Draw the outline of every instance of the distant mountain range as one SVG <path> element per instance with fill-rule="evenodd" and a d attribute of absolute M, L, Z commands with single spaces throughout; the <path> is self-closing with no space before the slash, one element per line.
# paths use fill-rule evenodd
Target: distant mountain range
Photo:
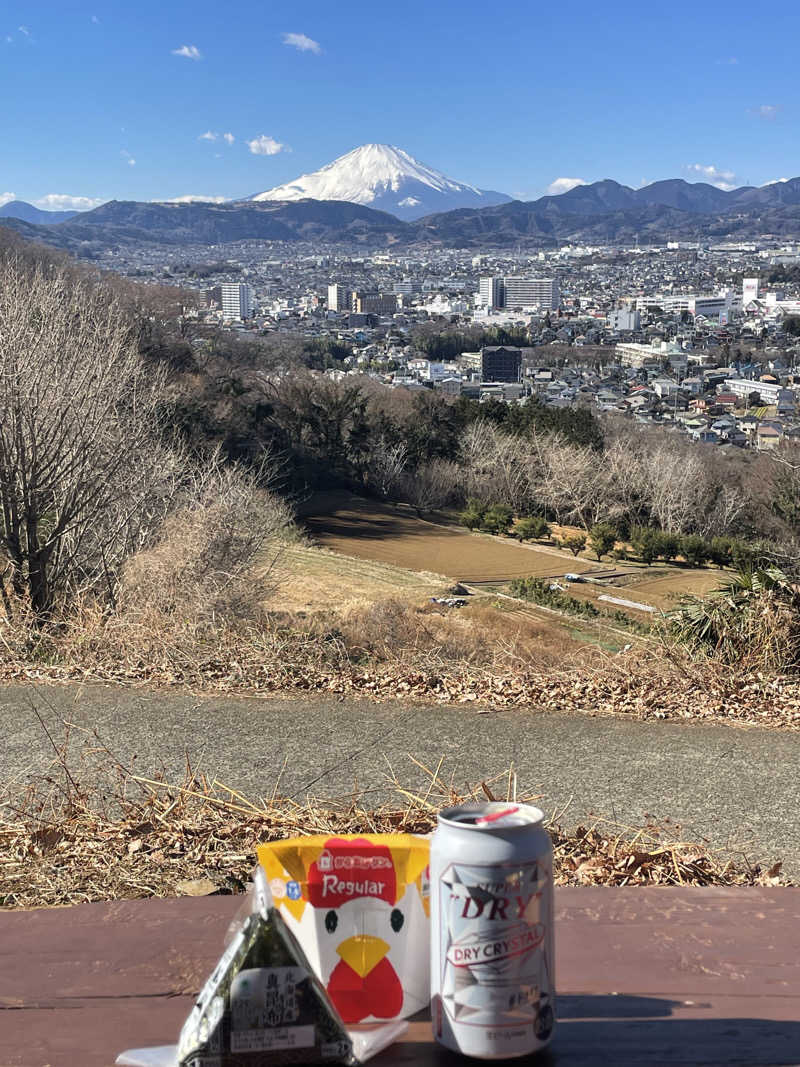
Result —
<path fill-rule="evenodd" d="M 331 201 L 347 201 L 390 213 L 403 220 L 412 221 L 435 212 L 444 212 L 459 208 L 480 208 L 508 202 L 512 199 L 505 194 L 481 189 L 452 179 L 420 162 L 403 150 L 391 145 L 371 143 L 362 146 L 338 158 L 317 171 L 248 198 L 254 201 L 296 201 L 308 199 Z"/>
<path fill-rule="evenodd" d="M 179 246 L 189 244 L 217 244 L 246 240 L 390 243 L 407 238 L 407 224 L 388 214 L 350 203 L 306 200 L 299 202 L 234 202 L 218 204 L 195 201 L 188 203 L 161 203 L 126 201 L 112 201 L 55 226 L 32 225 L 18 219 L 0 219 L 0 224 L 11 226 L 27 238 L 60 247 L 77 254 L 87 254 L 117 245 L 155 243 Z"/>
<path fill-rule="evenodd" d="M 0 207 L 0 218 L 15 218 L 29 223 L 46 225 L 55 224 L 71 219 L 77 215 L 78 211 L 49 211 L 38 208 L 28 202 L 17 200 L 11 200 Z"/>
<path fill-rule="evenodd" d="M 677 239 L 693 240 L 754 237 L 765 234 L 800 238 L 800 177 L 758 188 L 748 187 L 725 191 L 704 183 L 689 183 L 679 179 L 661 181 L 637 190 L 609 180 L 580 186 L 558 196 L 546 196 L 531 202 L 518 201 L 478 211 L 458 211 L 426 217 L 418 223 L 417 239 L 462 247 L 527 243 L 542 247 L 567 241 L 596 244 L 633 242 L 638 238 L 643 243 Z"/>
<path fill-rule="evenodd" d="M 690 183 L 680 179 L 667 179 L 634 189 L 608 179 L 590 184 L 577 186 L 559 196 L 546 196 L 532 202 L 539 210 L 547 210 L 553 205 L 559 212 L 581 215 L 597 215 L 652 206 L 666 207 L 697 214 L 728 213 L 737 208 L 747 210 L 763 206 L 800 203 L 800 179 L 772 183 L 762 187 L 742 187 L 731 190 L 724 190 L 707 183 Z"/>
<path fill-rule="evenodd" d="M 800 177 L 758 188 L 747 187 L 726 191 L 705 183 L 689 183 L 680 179 L 661 181 L 637 190 L 608 180 L 578 187 L 558 196 L 546 196 L 530 202 L 512 201 L 481 207 L 462 207 L 407 221 L 369 206 L 342 200 L 303 199 L 273 200 L 274 190 L 245 201 L 222 203 L 148 203 L 113 201 L 54 225 L 42 225 L 16 218 L 0 218 L 0 222 L 30 238 L 83 254 L 130 243 L 215 244 L 245 240 L 309 241 L 380 246 L 425 243 L 464 248 L 523 246 L 542 249 L 566 242 L 594 243 L 662 242 L 668 239 L 692 240 L 755 237 L 765 233 L 800 240 Z"/>

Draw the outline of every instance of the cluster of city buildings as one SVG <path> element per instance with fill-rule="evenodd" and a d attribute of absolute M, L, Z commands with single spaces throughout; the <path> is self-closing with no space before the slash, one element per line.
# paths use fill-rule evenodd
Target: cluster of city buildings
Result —
<path fill-rule="evenodd" d="M 120 248 L 106 254 L 104 265 L 136 277 L 193 289 L 201 300 L 196 315 L 203 324 L 252 336 L 273 335 L 334 342 L 351 353 L 325 372 L 334 376 L 369 375 L 391 387 L 525 403 L 533 397 L 550 406 L 586 405 L 601 413 L 688 433 L 696 440 L 759 448 L 794 438 L 800 338 L 791 323 L 800 313 L 800 247 L 771 239 L 758 242 L 697 245 L 673 242 L 665 247 L 567 247 L 531 253 L 505 249 L 481 253 L 439 248 L 380 250 L 243 241 L 223 246 Z M 476 342 L 449 361 L 427 359 L 420 336 L 444 330 L 475 336 Z M 518 339 L 517 345 L 484 343 L 494 334 Z"/>

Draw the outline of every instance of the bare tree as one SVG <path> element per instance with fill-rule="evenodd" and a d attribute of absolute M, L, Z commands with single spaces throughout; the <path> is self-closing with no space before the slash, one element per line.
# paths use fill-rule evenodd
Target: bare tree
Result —
<path fill-rule="evenodd" d="M 696 527 L 699 519 L 705 511 L 711 492 L 711 487 L 706 465 L 699 453 L 677 448 L 672 441 L 660 443 L 653 449 L 642 454 L 644 491 L 654 520 L 661 529 L 674 532 L 686 532 Z"/>
<path fill-rule="evenodd" d="M 420 514 L 447 505 L 456 496 L 459 476 L 459 468 L 454 462 L 439 459 L 435 459 L 404 475 L 404 495 Z"/>
<path fill-rule="evenodd" d="M 396 491 L 402 481 L 402 477 L 408 463 L 408 450 L 406 445 L 401 442 L 391 444 L 383 437 L 375 448 L 371 448 L 367 462 L 366 478 L 369 485 L 383 497 L 389 497 Z"/>
<path fill-rule="evenodd" d="M 747 509 L 748 499 L 738 486 L 721 485 L 717 487 L 716 493 L 712 498 L 713 502 L 707 512 L 699 522 L 700 532 L 707 537 L 736 535 L 741 520 Z"/>
<path fill-rule="evenodd" d="M 591 526 L 605 516 L 608 479 L 608 473 L 601 455 L 590 449 L 573 445 L 556 436 L 543 443 L 542 452 L 544 463 L 542 477 L 541 496 L 547 507 L 554 512 L 559 522 L 574 522 L 589 530 Z"/>
<path fill-rule="evenodd" d="M 512 508 L 515 513 L 524 513 L 531 501 L 531 489 L 530 466 L 527 443 L 523 437 L 508 435 L 487 421 L 480 420 L 466 427 L 460 442 L 460 455 L 467 497 L 473 497 L 485 503 L 502 503 Z"/>
<path fill-rule="evenodd" d="M 175 457 L 159 444 L 157 412 L 161 383 L 157 375 L 146 373 L 126 316 L 107 290 L 54 265 L 32 267 L 13 259 L 0 266 L 0 545 L 7 560 L 5 576 L 17 596 L 27 600 L 40 621 L 50 614 L 59 595 L 84 583 L 112 582 L 111 573 L 131 547 L 142 543 L 151 524 L 163 518 L 166 498 L 170 495 Z"/>

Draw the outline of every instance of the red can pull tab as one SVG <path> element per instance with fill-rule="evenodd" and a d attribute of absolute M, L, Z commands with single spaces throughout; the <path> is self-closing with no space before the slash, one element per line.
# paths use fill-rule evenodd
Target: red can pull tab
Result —
<path fill-rule="evenodd" d="M 475 825 L 481 825 L 494 822 L 511 815 L 516 814 L 519 810 L 519 806 L 514 806 L 479 817 L 475 821 Z"/>

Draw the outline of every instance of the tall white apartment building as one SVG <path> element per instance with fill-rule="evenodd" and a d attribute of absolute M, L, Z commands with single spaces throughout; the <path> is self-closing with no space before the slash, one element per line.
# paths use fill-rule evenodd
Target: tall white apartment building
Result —
<path fill-rule="evenodd" d="M 745 309 L 749 303 L 759 298 L 759 291 L 760 279 L 757 277 L 744 277 L 742 283 L 742 305 Z"/>
<path fill-rule="evenodd" d="M 489 308 L 499 308 L 503 307 L 503 292 L 502 279 L 497 276 L 482 276 L 479 280 L 479 286 L 478 301 L 480 305 Z"/>
<path fill-rule="evenodd" d="M 619 331 L 628 331 L 637 332 L 641 326 L 641 319 L 640 312 L 631 308 L 623 308 L 611 311 L 607 316 L 607 323 L 612 330 Z"/>
<path fill-rule="evenodd" d="M 254 292 L 251 286 L 246 284 L 226 283 L 221 285 L 221 299 L 222 311 L 224 319 L 245 320 L 251 318 L 253 313 Z"/>
<path fill-rule="evenodd" d="M 346 311 L 350 311 L 352 299 L 352 291 L 337 283 L 328 285 L 328 294 L 327 305 L 329 310 L 339 312 Z"/>
<path fill-rule="evenodd" d="M 503 306 L 507 308 L 536 306 L 549 310 L 556 310 L 560 304 L 560 298 L 558 282 L 553 278 L 539 278 L 519 276 L 506 276 L 503 280 L 504 301 Z"/>

